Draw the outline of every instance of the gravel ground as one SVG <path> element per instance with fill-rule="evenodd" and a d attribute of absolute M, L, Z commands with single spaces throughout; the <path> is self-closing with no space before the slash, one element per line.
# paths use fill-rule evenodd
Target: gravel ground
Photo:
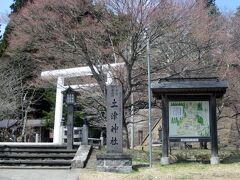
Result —
<path fill-rule="evenodd" d="M 60 169 L 0 169 L 0 180 L 78 180 L 79 175 L 81 170 L 79 169 L 70 170 Z"/>

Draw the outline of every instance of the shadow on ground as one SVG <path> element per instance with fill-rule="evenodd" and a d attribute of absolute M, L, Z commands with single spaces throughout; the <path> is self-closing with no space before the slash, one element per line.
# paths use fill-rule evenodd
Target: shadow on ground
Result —
<path fill-rule="evenodd" d="M 221 163 L 225 164 L 240 163 L 240 155 L 231 155 L 228 157 L 224 158 L 222 162 Z"/>
<path fill-rule="evenodd" d="M 133 171 L 139 171 L 139 168 L 142 168 L 149 167 L 149 164 L 147 163 L 142 163 L 133 165 L 132 166 Z"/>

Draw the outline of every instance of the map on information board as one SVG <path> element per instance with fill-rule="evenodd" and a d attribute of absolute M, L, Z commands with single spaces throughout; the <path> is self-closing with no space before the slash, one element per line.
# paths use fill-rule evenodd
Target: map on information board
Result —
<path fill-rule="evenodd" d="M 209 102 L 207 101 L 170 101 L 169 104 L 169 137 L 210 137 L 209 115 Z"/>

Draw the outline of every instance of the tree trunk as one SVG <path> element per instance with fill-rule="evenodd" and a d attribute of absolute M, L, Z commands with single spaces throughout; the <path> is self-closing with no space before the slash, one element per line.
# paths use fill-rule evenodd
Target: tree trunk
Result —
<path fill-rule="evenodd" d="M 24 114 L 23 123 L 22 131 L 21 135 L 21 139 L 25 142 L 26 142 L 26 126 L 27 120 L 28 110 L 28 106 L 25 110 Z"/>
<path fill-rule="evenodd" d="M 123 125 L 126 135 L 126 144 L 128 149 L 130 149 L 129 135 L 128 132 L 127 123 L 126 125 L 125 121 L 124 119 Z"/>

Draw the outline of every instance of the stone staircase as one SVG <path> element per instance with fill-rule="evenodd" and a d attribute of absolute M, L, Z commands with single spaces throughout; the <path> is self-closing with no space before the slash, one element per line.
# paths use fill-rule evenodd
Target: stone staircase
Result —
<path fill-rule="evenodd" d="M 14 144 L 8 145 L 0 145 L 0 168 L 54 168 L 58 168 L 62 169 L 71 168 L 71 162 L 77 150 L 78 149 L 70 150 L 66 149 L 66 146 L 61 145 L 47 144 L 21 144 L 19 143 L 15 145 Z"/>

